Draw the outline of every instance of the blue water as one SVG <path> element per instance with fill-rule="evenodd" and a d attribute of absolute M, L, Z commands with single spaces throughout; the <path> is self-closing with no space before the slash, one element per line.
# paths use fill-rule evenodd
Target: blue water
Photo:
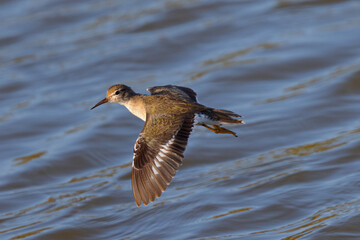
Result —
<path fill-rule="evenodd" d="M 207 1 L 203 0 L 175 1 L 66 1 L 52 0 L 30 1 L 20 0 L 0 2 L 0 141 L 0 239 L 196 239 L 200 240 L 227 239 L 331 239 L 360 239 L 360 163 L 360 57 L 360 2 L 356 0 L 331 0 Z M 108 86 L 123 82 L 142 94 L 150 86 L 173 84 L 189 87 L 197 92 L 200 103 L 212 107 L 231 110 L 244 116 L 247 125 L 229 127 L 240 137 L 215 134 L 201 127 L 194 129 L 189 141 L 183 164 L 168 188 L 159 199 L 145 207 L 136 207 L 131 190 L 131 164 L 134 144 L 144 123 L 118 104 L 106 104 L 90 112 L 90 107 L 104 97 Z"/>

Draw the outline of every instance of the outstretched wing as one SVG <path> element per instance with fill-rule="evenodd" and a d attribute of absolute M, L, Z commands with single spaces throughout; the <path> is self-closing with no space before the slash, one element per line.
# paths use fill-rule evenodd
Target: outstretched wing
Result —
<path fill-rule="evenodd" d="M 133 192 L 136 204 L 140 206 L 142 202 L 146 205 L 150 202 L 152 202 L 162 194 L 170 183 L 176 172 L 182 163 L 183 156 L 187 143 L 190 134 L 193 126 L 194 118 L 193 113 L 185 116 L 177 115 L 148 115 L 143 129 L 138 138 L 134 147 L 134 157 L 132 167 L 132 184 Z"/>
<path fill-rule="evenodd" d="M 169 95 L 176 98 L 184 98 L 189 101 L 193 102 L 197 102 L 197 98 L 196 97 L 197 95 L 192 89 L 184 87 L 172 85 L 167 85 L 165 86 L 157 86 L 150 88 L 149 88 L 146 90 L 152 94 L 150 95 Z"/>

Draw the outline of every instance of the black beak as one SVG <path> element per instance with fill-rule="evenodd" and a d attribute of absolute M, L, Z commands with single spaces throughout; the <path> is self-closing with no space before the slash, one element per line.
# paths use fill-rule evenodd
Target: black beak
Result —
<path fill-rule="evenodd" d="M 98 106 L 108 102 L 109 101 L 105 98 L 99 102 L 90 109 L 91 110 L 97 107 Z"/>

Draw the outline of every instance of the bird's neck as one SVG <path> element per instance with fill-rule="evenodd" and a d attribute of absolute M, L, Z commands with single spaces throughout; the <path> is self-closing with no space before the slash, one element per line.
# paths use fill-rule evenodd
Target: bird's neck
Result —
<path fill-rule="evenodd" d="M 132 96 L 131 97 L 128 101 L 123 104 L 131 113 L 144 121 L 146 120 L 146 110 L 143 98 L 144 95 L 140 94 L 136 94 Z"/>

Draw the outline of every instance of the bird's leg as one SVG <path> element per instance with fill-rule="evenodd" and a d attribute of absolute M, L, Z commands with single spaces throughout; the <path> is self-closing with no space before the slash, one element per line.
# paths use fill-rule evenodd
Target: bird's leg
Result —
<path fill-rule="evenodd" d="M 217 134 L 219 133 L 224 134 L 231 134 L 236 137 L 237 137 L 236 133 L 225 128 L 221 127 L 218 125 L 211 125 L 214 127 L 212 128 L 205 124 L 201 124 L 201 125 Z"/>
<path fill-rule="evenodd" d="M 198 124 L 200 125 L 216 133 L 216 130 L 212 128 L 205 124 Z"/>
<path fill-rule="evenodd" d="M 229 130 L 220 126 L 221 125 L 212 125 L 213 127 L 216 131 L 215 133 L 230 134 L 231 134 L 236 137 L 238 137 L 235 132 Z"/>

